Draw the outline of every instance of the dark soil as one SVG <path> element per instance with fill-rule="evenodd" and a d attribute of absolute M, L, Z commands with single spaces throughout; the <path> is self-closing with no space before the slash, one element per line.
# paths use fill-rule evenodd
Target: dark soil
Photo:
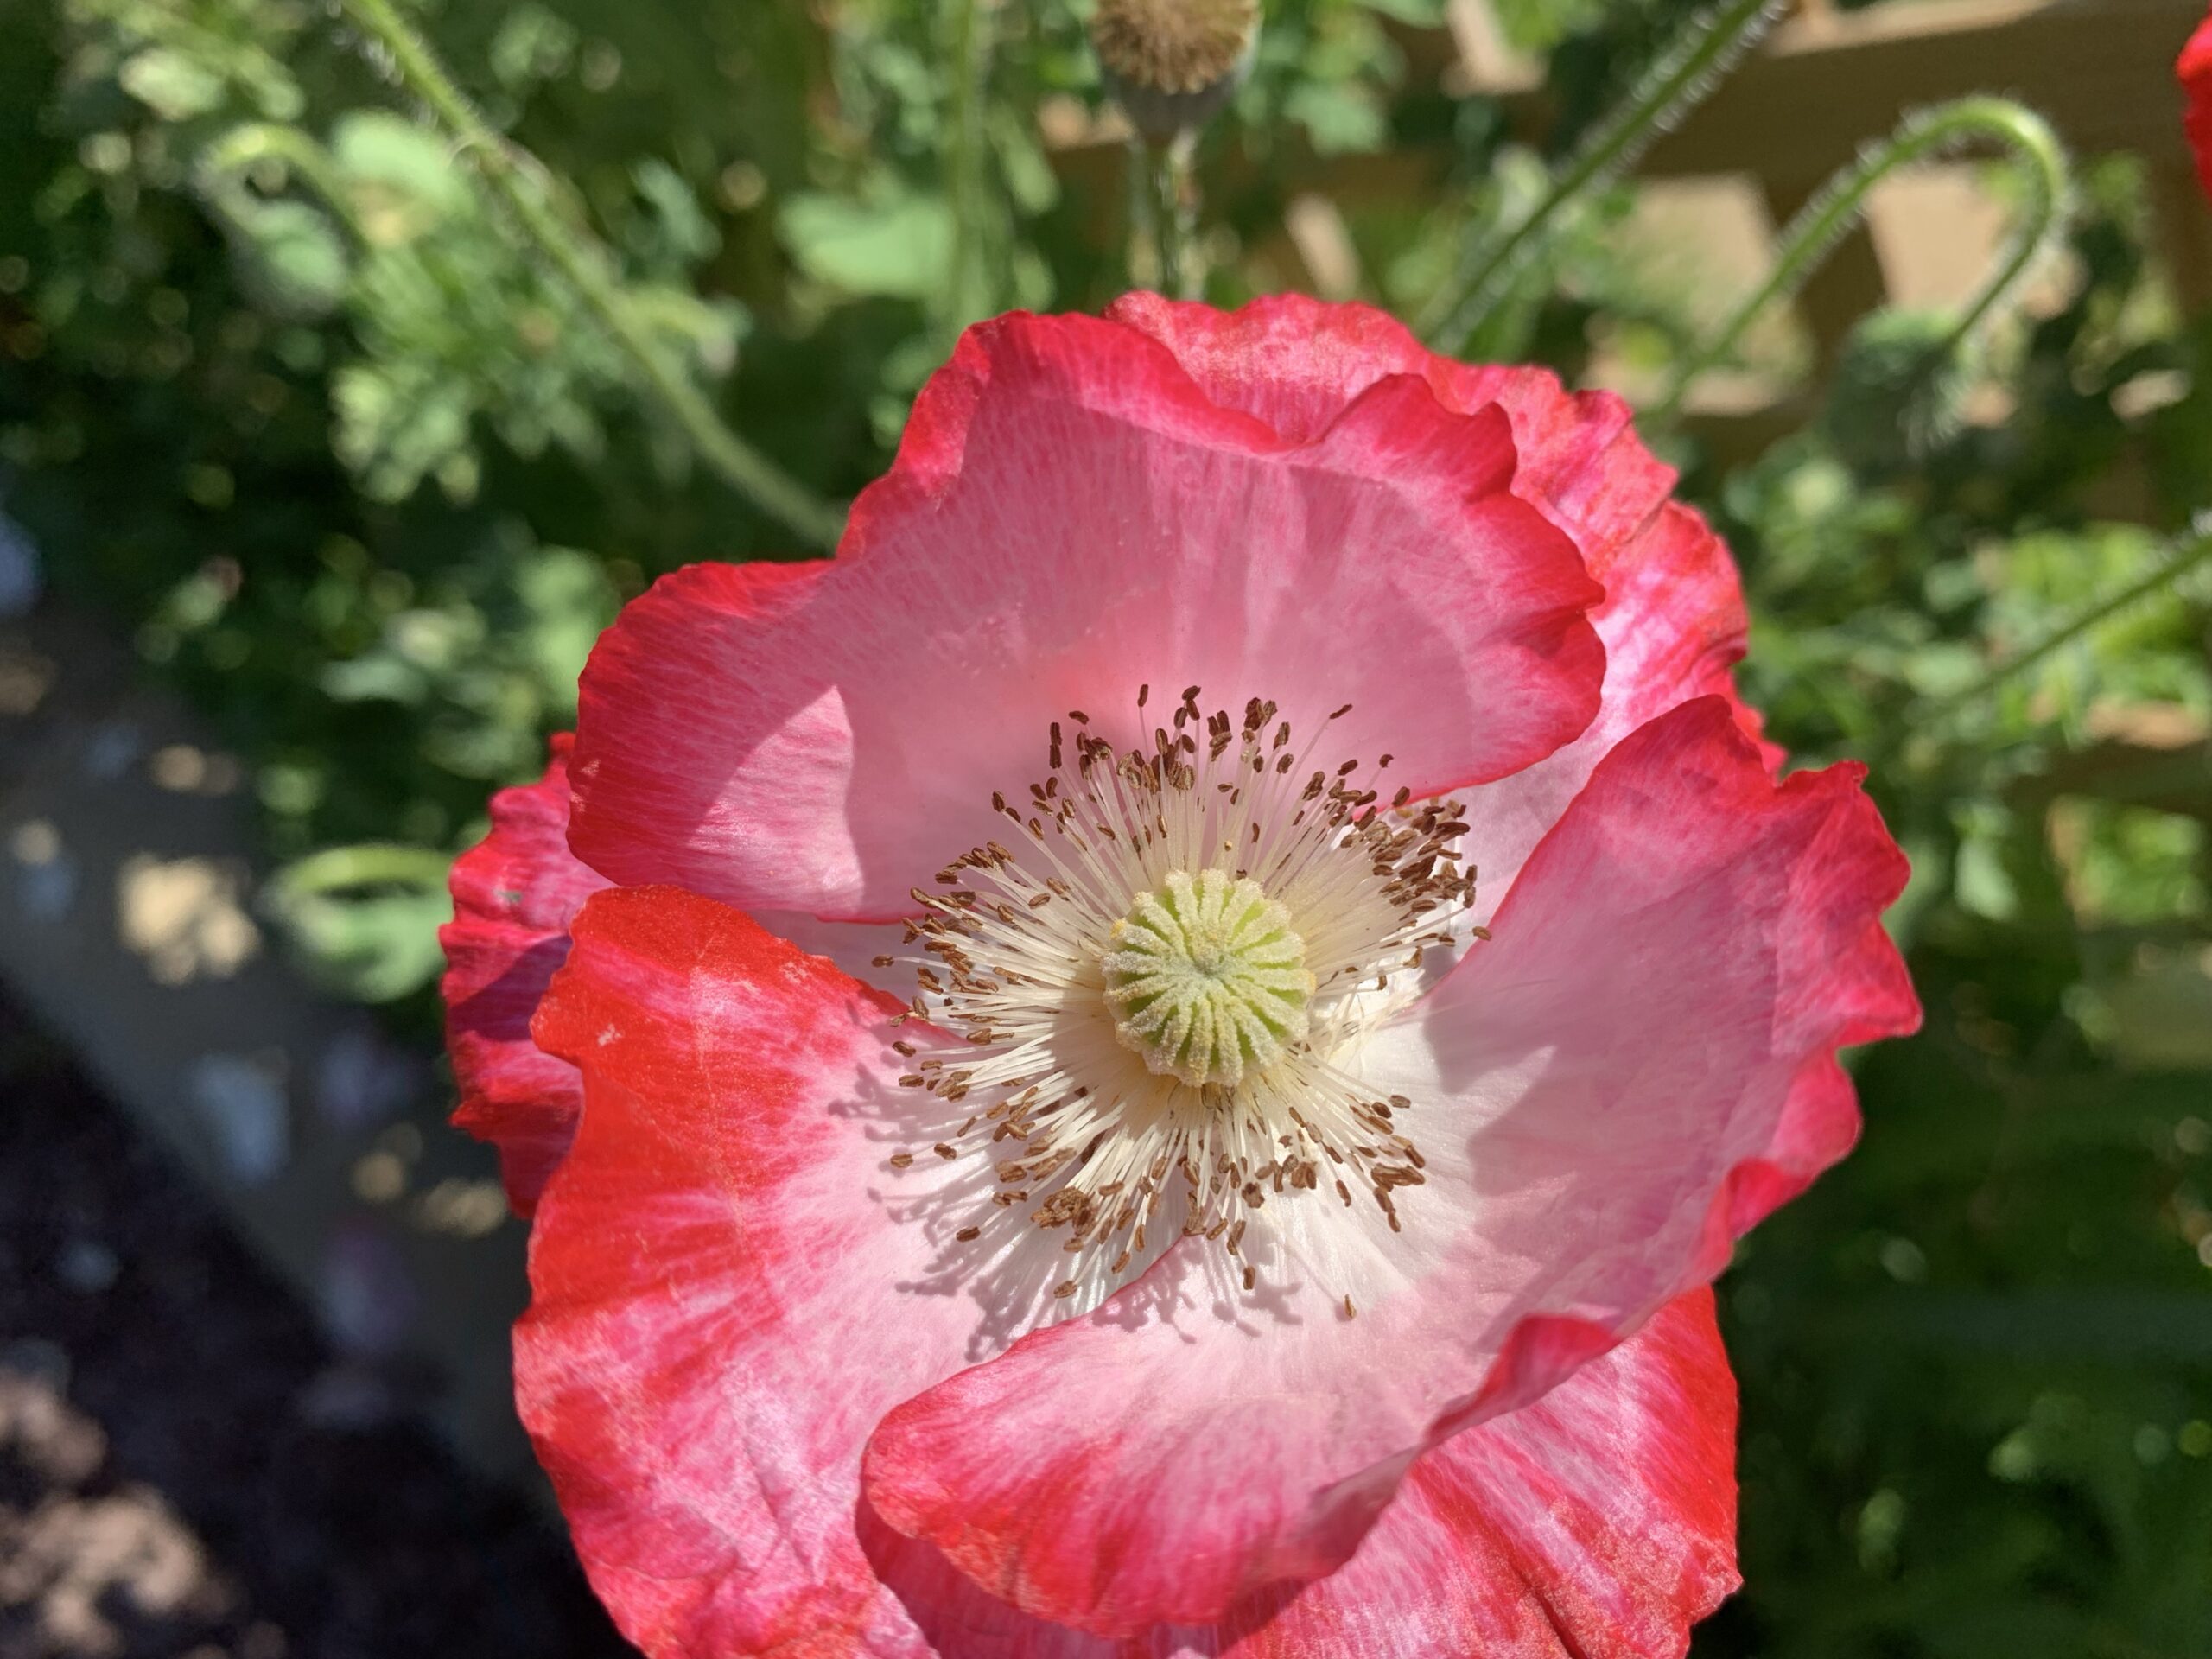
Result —
<path fill-rule="evenodd" d="M 474 1479 L 427 1427 L 392 1406 L 385 1382 L 335 1358 L 299 1301 L 258 1266 L 188 1182 L 91 1088 L 64 1055 L 0 1002 L 0 1659 L 572 1659 L 629 1654 L 593 1600 L 558 1528 L 522 1497 Z"/>

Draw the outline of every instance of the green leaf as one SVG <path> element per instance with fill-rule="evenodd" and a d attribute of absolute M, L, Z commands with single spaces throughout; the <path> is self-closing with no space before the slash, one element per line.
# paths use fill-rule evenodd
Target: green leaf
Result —
<path fill-rule="evenodd" d="M 453 914 L 446 884 L 451 860 L 431 849 L 392 845 L 365 844 L 327 849 L 279 870 L 264 893 L 267 911 L 308 972 L 337 993 L 367 1003 L 393 1001 L 418 989 L 436 976 L 444 963 L 437 931 Z"/>
<path fill-rule="evenodd" d="M 122 66 L 117 78 L 124 90 L 165 120 L 181 121 L 212 112 L 222 104 L 226 89 L 222 77 L 181 52 L 156 47 L 135 54 Z"/>
<path fill-rule="evenodd" d="M 283 317 L 307 321 L 327 315 L 342 301 L 351 279 L 351 262 L 344 238 L 325 213 L 303 201 L 277 200 L 232 206 L 226 215 L 233 254 L 242 280 L 264 306 Z"/>
<path fill-rule="evenodd" d="M 578 32 L 570 22 L 527 0 L 505 15 L 490 46 L 487 56 L 494 76 L 510 92 L 521 92 L 567 72 L 581 41 Z"/>
<path fill-rule="evenodd" d="M 828 194 L 805 194 L 786 201 L 779 219 L 781 235 L 794 258 L 809 276 L 855 295 L 923 300 L 941 290 L 948 278 L 953 234 L 951 214 L 944 199 L 932 195 L 895 195 L 875 206 Z"/>
<path fill-rule="evenodd" d="M 445 139 L 397 116 L 372 111 L 349 112 L 335 126 L 329 148 L 340 171 L 359 188 L 362 219 L 377 241 L 388 244 L 412 239 L 438 220 L 461 212 L 468 203 L 471 190 Z"/>
<path fill-rule="evenodd" d="M 587 553 L 570 548 L 547 547 L 532 553 L 518 575 L 516 588 L 528 620 L 523 632 L 523 645 L 550 703 L 566 719 L 573 716 L 576 705 L 577 683 L 591 649 L 604 629 L 613 621 L 619 599 L 600 562 Z"/>

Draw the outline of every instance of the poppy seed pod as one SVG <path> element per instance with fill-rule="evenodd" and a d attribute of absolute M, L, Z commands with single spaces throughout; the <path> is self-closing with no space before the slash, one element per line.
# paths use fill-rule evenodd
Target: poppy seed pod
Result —
<path fill-rule="evenodd" d="M 1106 85 L 1144 137 L 1162 143 L 1203 125 L 1228 101 L 1249 72 L 1256 50 L 1261 17 L 1259 0 L 1101 0 L 1090 29 Z"/>

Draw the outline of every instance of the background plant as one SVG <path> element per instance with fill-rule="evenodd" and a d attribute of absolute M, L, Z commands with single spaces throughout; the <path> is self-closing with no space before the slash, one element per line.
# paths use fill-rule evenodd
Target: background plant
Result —
<path fill-rule="evenodd" d="M 268 902 L 311 966 L 427 1044 L 444 861 L 477 833 L 489 790 L 535 772 L 591 642 L 623 599 L 686 560 L 811 555 L 823 518 L 884 467 L 913 393 L 965 321 L 1008 306 L 1093 308 L 1147 272 L 1077 0 L 375 6 L 427 40 L 484 130 L 466 133 L 397 64 L 370 13 L 270 0 L 0 0 L 0 510 L 30 532 L 66 598 L 109 616 L 249 760 L 276 875 Z M 1745 1389 L 1745 1593 L 1697 1637 L 1701 1656 L 2195 1656 L 2212 1650 L 2212 563 L 2191 517 L 2212 499 L 2212 337 L 2147 258 L 2144 169 L 2125 156 L 2081 168 L 2037 263 L 2046 298 L 2024 311 L 2009 285 L 1977 320 L 1880 312 L 1817 372 L 1801 359 L 1801 428 L 1726 470 L 1655 408 L 1647 423 L 1737 550 L 1756 615 L 1745 690 L 1802 763 L 1861 755 L 1917 873 L 1894 918 L 1929 1009 L 1929 1031 L 1861 1068 L 1870 1133 L 1859 1154 L 1751 1241 L 1722 1296 Z M 1626 340 L 1661 388 L 1710 354 L 1689 294 L 1620 251 L 1636 190 L 1604 170 L 1512 238 L 1667 55 L 1692 11 L 1676 0 L 1520 0 L 1499 11 L 1517 45 L 1546 56 L 1556 122 L 1531 146 L 1491 100 L 1449 96 L 1408 54 L 1442 0 L 1277 0 L 1251 77 L 1195 156 L 1205 292 L 1220 304 L 1308 279 L 1279 228 L 1321 163 L 1378 179 L 1413 149 L 1446 157 L 1441 188 L 1346 192 L 1337 200 L 1363 294 L 1486 356 L 1542 360 L 1580 376 L 1598 340 Z M 2105 505 L 2124 461 L 2146 502 L 2125 522 Z M 2034 174 L 2005 174 L 2031 226 Z"/>

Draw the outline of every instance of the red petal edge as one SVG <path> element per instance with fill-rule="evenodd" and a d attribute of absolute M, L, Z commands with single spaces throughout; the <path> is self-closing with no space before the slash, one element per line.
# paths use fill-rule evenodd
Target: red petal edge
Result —
<path fill-rule="evenodd" d="M 547 986 L 568 954 L 568 927 L 588 896 L 609 885 L 569 852 L 567 763 L 573 739 L 564 734 L 553 739 L 548 767 L 538 783 L 499 791 L 490 801 L 491 831 L 485 840 L 455 861 L 449 878 L 455 916 L 439 934 L 449 963 L 440 987 L 448 1013 L 448 1044 L 461 1097 L 452 1120 L 459 1128 L 497 1147 L 508 1199 L 518 1215 L 530 1217 L 548 1176 L 569 1147 L 582 1102 L 582 1084 L 575 1067 L 537 1049 L 529 1025 Z"/>
<path fill-rule="evenodd" d="M 2175 67 L 2185 98 L 2183 122 L 2185 136 L 2195 160 L 2200 181 L 2208 195 L 2212 195 L 2212 14 L 2209 14 L 2186 42 Z"/>

